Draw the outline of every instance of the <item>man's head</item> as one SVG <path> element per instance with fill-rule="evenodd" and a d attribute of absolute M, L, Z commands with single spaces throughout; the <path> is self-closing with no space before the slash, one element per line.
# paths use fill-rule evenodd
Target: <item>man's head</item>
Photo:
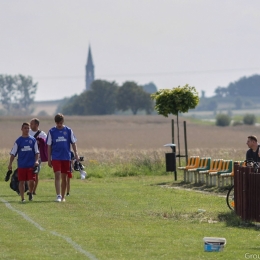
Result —
<path fill-rule="evenodd" d="M 26 122 L 25 121 L 22 125 L 21 129 L 22 131 L 22 136 L 25 136 L 23 137 L 28 136 L 29 136 L 29 128 L 30 124 Z"/>
<path fill-rule="evenodd" d="M 246 144 L 247 144 L 249 148 L 253 149 L 257 147 L 258 145 L 257 141 L 257 137 L 253 135 L 249 135 L 251 136 L 248 136 L 248 139 Z"/>
<path fill-rule="evenodd" d="M 58 129 L 62 129 L 63 127 L 64 120 L 64 116 L 60 113 L 58 113 L 55 117 L 54 119 L 56 124 L 56 126 Z"/>
<path fill-rule="evenodd" d="M 39 127 L 39 123 L 40 123 L 39 119 L 35 118 L 33 118 L 30 122 L 30 127 L 32 131 L 38 131 Z"/>

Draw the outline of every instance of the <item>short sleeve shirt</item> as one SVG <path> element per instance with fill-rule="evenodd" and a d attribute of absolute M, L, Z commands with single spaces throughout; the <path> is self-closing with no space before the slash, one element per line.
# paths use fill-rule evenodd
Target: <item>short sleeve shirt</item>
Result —
<path fill-rule="evenodd" d="M 40 130 L 41 131 L 38 136 L 39 137 L 45 140 L 47 137 L 46 133 L 44 131 Z M 37 132 L 38 131 L 34 131 L 30 129 L 29 131 L 29 135 L 33 136 L 34 138 L 34 136 Z"/>
<path fill-rule="evenodd" d="M 34 166 L 35 162 L 35 154 L 38 154 L 39 152 L 37 143 L 35 138 L 31 136 L 25 137 L 20 136 L 15 142 L 10 154 L 15 156 L 15 158 L 18 154 L 18 168 L 30 168 Z"/>
<path fill-rule="evenodd" d="M 77 140 L 73 132 L 69 127 L 65 126 L 62 127 L 64 128 L 60 129 L 59 129 L 55 127 L 51 128 L 47 136 L 47 145 L 51 146 L 52 150 L 51 154 L 52 160 L 71 160 L 71 153 L 70 146 L 71 144 L 76 142 Z"/>

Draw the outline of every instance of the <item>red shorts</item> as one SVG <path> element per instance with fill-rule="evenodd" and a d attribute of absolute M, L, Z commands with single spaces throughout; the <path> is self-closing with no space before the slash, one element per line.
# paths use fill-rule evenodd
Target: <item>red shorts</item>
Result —
<path fill-rule="evenodd" d="M 18 180 L 21 181 L 25 181 L 34 180 L 34 182 L 36 178 L 36 174 L 33 173 L 33 168 L 18 168 Z"/>
<path fill-rule="evenodd" d="M 52 160 L 52 165 L 54 173 L 55 172 L 60 172 L 66 174 L 72 173 L 71 172 L 70 160 Z"/>

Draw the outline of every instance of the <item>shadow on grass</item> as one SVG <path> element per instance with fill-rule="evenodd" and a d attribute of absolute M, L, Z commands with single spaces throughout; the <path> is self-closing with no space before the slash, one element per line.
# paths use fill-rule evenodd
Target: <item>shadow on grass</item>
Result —
<path fill-rule="evenodd" d="M 176 187 L 186 189 L 190 189 L 196 191 L 200 191 L 213 194 L 226 196 L 228 191 L 229 190 L 231 186 L 218 187 L 214 186 L 206 186 L 205 184 L 195 183 L 188 183 L 181 181 L 179 182 L 164 182 L 158 183 L 153 185 L 163 186 L 171 188 L 175 188 Z M 222 212 L 217 215 L 218 216 L 214 215 L 216 220 L 216 216 L 219 222 L 225 222 L 227 226 L 231 227 L 235 227 L 249 229 L 253 229 L 259 231 L 260 229 L 260 223 L 253 222 L 249 221 L 242 221 L 240 217 L 236 215 L 235 211 L 229 211 L 227 212 Z M 173 214 L 163 213 L 164 217 L 166 216 L 164 215 L 171 215 Z M 191 218 L 195 216 L 190 216 Z"/>
<path fill-rule="evenodd" d="M 199 183 L 189 183 L 182 181 L 178 182 L 165 182 L 154 184 L 152 185 L 165 186 L 166 186 L 170 188 L 179 187 L 177 188 L 190 189 L 196 191 L 202 191 L 206 192 L 219 194 L 224 195 L 226 195 L 231 186 L 218 187 L 216 186 L 206 186 L 205 184 Z"/>
<path fill-rule="evenodd" d="M 166 185 L 170 186 L 171 184 L 171 182 L 161 182 L 163 183 L 151 184 L 151 186 L 159 185 L 157 186 L 168 186 Z"/>
<path fill-rule="evenodd" d="M 247 221 L 242 221 L 240 217 L 234 212 L 236 211 L 229 211 L 231 212 L 219 213 L 218 216 L 219 221 L 223 222 L 227 222 L 226 223 L 227 226 L 236 227 L 247 229 L 253 229 L 259 231 L 260 227 L 260 223 L 258 223 Z"/>
<path fill-rule="evenodd" d="M 35 204 L 44 203 L 58 203 L 54 200 L 42 200 L 38 201 L 32 200 L 34 201 L 24 200 L 27 202 L 23 203 L 22 203 L 20 198 L 17 200 L 11 200 L 5 201 L 9 204 L 33 204 L 37 203 Z M 3 200 L 2 203 L 5 203 Z"/>

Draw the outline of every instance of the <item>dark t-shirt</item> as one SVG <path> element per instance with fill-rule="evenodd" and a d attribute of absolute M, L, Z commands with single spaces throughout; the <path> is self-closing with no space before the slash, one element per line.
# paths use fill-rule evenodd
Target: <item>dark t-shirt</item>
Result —
<path fill-rule="evenodd" d="M 260 162 L 260 157 L 258 155 L 259 147 L 258 145 L 258 148 L 255 153 L 252 149 L 249 149 L 246 154 L 246 160 L 250 160 L 251 159 L 255 162 Z"/>

